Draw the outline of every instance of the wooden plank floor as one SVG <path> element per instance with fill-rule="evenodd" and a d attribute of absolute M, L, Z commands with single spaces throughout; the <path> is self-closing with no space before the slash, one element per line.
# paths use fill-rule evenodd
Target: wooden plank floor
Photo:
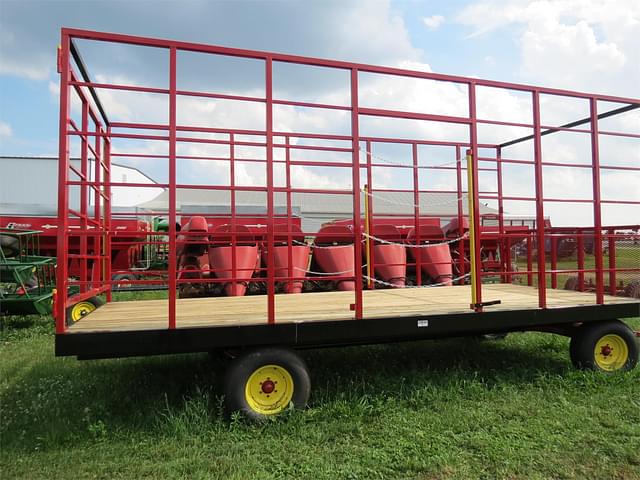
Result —
<path fill-rule="evenodd" d="M 364 318 L 469 312 L 470 285 L 448 287 L 363 291 Z M 177 327 L 229 326 L 267 323 L 267 296 L 262 296 L 177 299 Z M 144 300 L 142 301 L 116 302 L 104 305 L 69 328 L 69 333 L 163 329 L 167 328 L 168 300 Z M 354 300 L 354 292 L 324 292 L 293 295 L 276 295 L 276 321 L 281 323 L 332 320 L 348 320 L 354 318 L 354 312 L 349 309 Z M 486 307 L 486 311 L 538 308 L 538 291 L 532 287 L 507 284 L 483 284 L 483 301 L 501 300 L 502 304 Z M 548 307 L 562 307 L 595 304 L 595 294 L 549 289 L 547 295 Z M 621 303 L 634 301 L 628 298 L 607 296 L 604 303 Z"/>

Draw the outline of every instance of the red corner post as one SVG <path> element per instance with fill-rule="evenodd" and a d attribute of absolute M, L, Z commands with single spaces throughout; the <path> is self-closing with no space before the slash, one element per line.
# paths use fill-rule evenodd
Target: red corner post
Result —
<path fill-rule="evenodd" d="M 67 237 L 68 223 L 67 219 L 68 201 L 68 176 L 69 148 L 67 131 L 68 127 L 68 118 L 70 110 L 69 85 L 69 76 L 70 70 L 69 61 L 70 39 L 68 33 L 62 29 L 59 66 L 61 76 L 60 81 L 59 143 L 58 182 L 58 200 L 57 259 L 56 319 L 56 334 L 64 333 L 66 328 L 66 320 L 65 316 L 67 296 L 68 258 Z"/>
<path fill-rule="evenodd" d="M 596 282 L 596 300 L 597 304 L 604 304 L 604 299 L 603 255 L 602 248 L 602 230 L 601 207 L 600 174 L 599 149 L 599 135 L 597 105 L 597 101 L 593 96 L 590 100 L 591 145 L 592 155 L 593 202 L 594 238 L 595 272 Z"/>
<path fill-rule="evenodd" d="M 537 271 L 539 306 L 541 308 L 546 308 L 546 282 L 545 233 L 544 210 L 543 183 L 542 158 L 541 131 L 540 108 L 540 95 L 538 89 L 532 92 L 534 134 L 534 164 L 536 215 Z"/>
<path fill-rule="evenodd" d="M 473 276 L 475 280 L 473 288 L 472 303 L 475 302 L 472 306 L 478 312 L 482 311 L 482 291 L 481 260 L 480 219 L 479 196 L 477 187 L 479 178 L 478 173 L 478 148 L 477 127 L 476 96 L 475 83 L 470 82 L 468 88 L 469 92 L 470 140 L 470 148 L 467 153 L 471 160 L 470 164 L 472 172 L 468 172 L 468 184 L 467 191 L 472 193 L 471 203 L 473 208 L 469 212 L 470 216 L 473 216 L 473 242 L 470 238 L 470 247 L 474 252 L 474 260 L 470 268 L 473 269 Z"/>
<path fill-rule="evenodd" d="M 358 90 L 358 70 L 352 67 L 351 72 L 351 125 L 352 147 L 352 175 L 353 209 L 354 243 L 355 304 L 355 319 L 362 319 L 363 315 L 362 288 L 363 290 L 362 267 L 362 235 L 361 222 L 360 199 L 360 158 L 359 123 Z"/>
<path fill-rule="evenodd" d="M 169 52 L 170 54 L 170 73 L 169 84 L 170 88 L 169 99 L 169 233 L 168 284 L 169 282 L 168 303 L 169 329 L 176 329 L 176 307 L 177 285 L 177 246 L 176 237 L 177 233 L 176 224 L 176 138 L 177 134 L 176 105 L 176 97 L 177 83 L 176 81 L 177 55 L 175 47 L 171 47 Z"/>
<path fill-rule="evenodd" d="M 266 167 L 267 195 L 267 306 L 268 324 L 275 324 L 275 257 L 274 252 L 275 248 L 274 233 L 274 188 L 273 165 L 273 78 L 273 62 L 271 57 L 265 58 L 266 108 L 266 156 L 267 160 Z"/>

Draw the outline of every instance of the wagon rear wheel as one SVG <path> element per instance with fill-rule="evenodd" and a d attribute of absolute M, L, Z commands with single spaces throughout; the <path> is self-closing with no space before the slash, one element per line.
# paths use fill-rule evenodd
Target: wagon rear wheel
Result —
<path fill-rule="evenodd" d="M 248 419 L 259 421 L 275 416 L 291 408 L 305 408 L 310 392 L 310 381 L 308 371 L 304 362 L 294 351 L 277 348 L 265 348 L 252 351 L 240 356 L 233 361 L 228 370 L 225 385 L 225 405 L 227 413 L 239 412 Z"/>
<path fill-rule="evenodd" d="M 621 321 L 614 320 L 589 324 L 584 324 L 571 339 L 570 352 L 572 362 L 576 368 L 609 372 L 633 370 L 638 361 L 638 345 L 631 329 Z"/>

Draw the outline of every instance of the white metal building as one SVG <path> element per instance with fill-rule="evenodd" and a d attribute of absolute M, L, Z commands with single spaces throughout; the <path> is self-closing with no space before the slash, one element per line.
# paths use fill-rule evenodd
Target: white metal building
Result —
<path fill-rule="evenodd" d="M 302 228 L 307 232 L 315 232 L 325 223 L 334 220 L 352 218 L 352 195 L 293 193 L 291 201 L 293 214 L 302 218 Z M 228 191 L 198 189 L 176 189 L 176 209 L 180 215 L 206 214 L 230 214 L 230 195 Z M 402 192 L 376 192 L 372 197 L 373 212 L 376 216 L 387 215 L 413 217 L 414 213 L 413 194 Z M 457 215 L 458 199 L 455 193 L 422 193 L 420 197 L 420 215 L 440 217 L 443 224 Z M 266 192 L 240 191 L 236 193 L 236 209 L 238 213 L 262 215 L 266 214 Z M 142 209 L 147 209 L 156 212 L 168 212 L 169 198 L 168 192 L 165 191 L 152 200 L 138 205 Z M 286 212 L 286 197 L 284 193 L 276 193 L 274 197 L 275 211 L 282 214 Z M 481 204 L 480 210 L 482 214 L 497 214 L 497 211 Z M 462 209 L 465 216 L 468 210 L 467 196 L 462 194 Z M 364 209 L 364 194 L 361 194 L 361 208 Z"/>
<path fill-rule="evenodd" d="M 0 215 L 53 216 L 57 215 L 58 158 L 54 157 L 34 157 L 0 156 Z M 146 187 L 142 188 L 124 187 L 113 187 L 112 192 L 112 204 L 114 211 L 121 210 L 135 210 L 137 205 L 151 200 L 163 192 L 163 188 Z M 157 183 L 145 174 L 137 169 L 112 163 L 112 181 L 147 184 Z M 79 188 L 70 188 L 70 206 L 79 205 Z M 71 161 L 75 168 L 80 169 L 80 161 L 76 159 Z"/>

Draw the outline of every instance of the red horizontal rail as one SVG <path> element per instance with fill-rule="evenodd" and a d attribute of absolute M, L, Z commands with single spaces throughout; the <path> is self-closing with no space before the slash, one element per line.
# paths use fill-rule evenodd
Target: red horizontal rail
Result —
<path fill-rule="evenodd" d="M 606 131 L 599 131 L 598 134 L 600 135 L 615 136 L 631 138 L 640 138 L 640 134 L 635 134 L 622 132 Z"/>
<path fill-rule="evenodd" d="M 614 170 L 627 171 L 640 171 L 640 167 L 620 166 L 604 165 L 600 165 L 600 169 Z"/>
<path fill-rule="evenodd" d="M 383 109 L 367 108 L 361 107 L 358 114 L 362 115 L 383 117 L 419 120 L 463 124 L 467 124 L 471 123 L 470 118 L 430 114 Z"/>
<path fill-rule="evenodd" d="M 523 84 L 484 80 L 459 76 L 439 74 L 430 72 L 418 71 L 389 67 L 384 67 L 341 61 L 333 61 L 316 58 L 256 51 L 194 43 L 119 34 L 97 32 L 79 29 L 63 28 L 61 33 L 74 38 L 99 41 L 122 43 L 167 49 L 175 48 L 177 50 L 219 54 L 223 55 L 266 60 L 268 58 L 275 62 L 295 63 L 299 64 L 321 66 L 371 73 L 378 73 L 399 76 L 419 78 L 471 85 L 492 87 L 531 92 L 536 91 L 543 94 L 581 98 L 593 98 L 602 101 L 626 104 L 640 104 L 640 100 L 616 96 L 592 94 L 552 88 L 545 88 Z"/>
<path fill-rule="evenodd" d="M 93 82 L 80 81 L 73 81 L 68 83 L 72 86 L 83 87 L 89 87 L 97 89 L 123 90 L 127 91 L 160 94 L 168 94 L 170 90 L 161 88 L 131 85 Z"/>

